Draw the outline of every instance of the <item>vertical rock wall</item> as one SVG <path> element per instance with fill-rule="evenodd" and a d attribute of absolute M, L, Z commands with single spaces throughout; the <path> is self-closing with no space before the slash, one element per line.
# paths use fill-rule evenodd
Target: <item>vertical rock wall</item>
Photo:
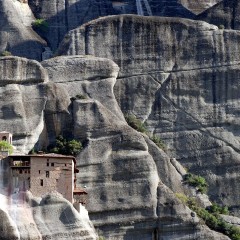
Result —
<path fill-rule="evenodd" d="M 169 154 L 183 163 L 192 171 L 206 177 L 210 185 L 209 193 L 213 199 L 232 207 L 238 213 L 239 188 L 237 184 L 239 180 L 238 172 L 239 160 L 239 135 L 237 119 L 239 118 L 239 97 L 238 90 L 239 60 L 240 52 L 239 45 L 240 37 L 239 32 L 218 30 L 216 26 L 199 21 L 194 21 L 181 19 L 157 18 L 129 16 L 116 16 L 96 20 L 69 32 L 62 44 L 59 53 L 70 55 L 79 54 L 90 54 L 101 57 L 106 57 L 114 60 L 120 67 L 119 78 L 115 86 L 115 95 L 123 112 L 133 114 L 147 123 L 149 130 L 163 139 L 169 148 Z"/>

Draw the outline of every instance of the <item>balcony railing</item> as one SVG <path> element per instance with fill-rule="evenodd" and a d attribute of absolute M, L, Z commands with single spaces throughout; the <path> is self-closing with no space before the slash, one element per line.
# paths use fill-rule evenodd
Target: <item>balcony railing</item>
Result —
<path fill-rule="evenodd" d="M 19 167 L 24 168 L 22 167 L 26 168 L 30 168 L 30 162 L 24 161 L 13 161 L 10 166 L 13 167 Z"/>

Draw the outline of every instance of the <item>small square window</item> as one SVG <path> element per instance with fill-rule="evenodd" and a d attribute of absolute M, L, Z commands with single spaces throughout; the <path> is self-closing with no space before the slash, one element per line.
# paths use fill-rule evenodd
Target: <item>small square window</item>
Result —
<path fill-rule="evenodd" d="M 22 174 L 22 170 L 19 170 L 19 173 Z"/>
<path fill-rule="evenodd" d="M 49 162 L 47 162 L 47 166 L 49 166 Z"/>
<path fill-rule="evenodd" d="M 39 171 L 39 175 L 41 173 L 40 169 Z"/>
<path fill-rule="evenodd" d="M 51 166 L 54 166 L 54 163 L 51 163 Z"/>

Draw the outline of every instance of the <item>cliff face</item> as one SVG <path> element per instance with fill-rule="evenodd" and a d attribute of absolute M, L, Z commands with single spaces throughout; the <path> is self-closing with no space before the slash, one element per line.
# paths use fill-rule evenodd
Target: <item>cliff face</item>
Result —
<path fill-rule="evenodd" d="M 77 27 L 84 23 L 97 18 L 103 16 L 109 15 L 113 13 L 112 5 L 110 0 L 103 0 L 99 1 L 91 0 L 56 0 L 51 1 L 45 0 L 41 1 L 37 0 L 29 0 L 28 3 L 37 19 L 45 19 L 48 23 L 48 30 L 40 34 L 46 39 L 53 51 L 55 51 L 58 45 L 64 36 L 68 31 Z"/>
<path fill-rule="evenodd" d="M 208 229 L 193 212 L 177 199 L 175 193 L 191 193 L 200 199 L 202 195 L 182 184 L 183 176 L 186 172 L 181 163 L 192 172 L 205 177 L 210 185 L 209 194 L 213 200 L 231 207 L 232 211 L 239 214 L 239 117 L 239 73 L 240 51 L 239 47 L 240 35 L 239 31 L 224 31 L 205 22 L 176 18 L 143 17 L 126 15 L 99 18 L 71 31 L 66 36 L 58 50 L 58 54 L 63 55 L 40 63 L 36 61 L 15 57 L 0 58 L 0 120 L 2 129 L 13 133 L 14 145 L 17 150 L 27 153 L 31 148 L 44 149 L 59 135 L 73 137 L 82 141 L 85 149 L 77 156 L 77 165 L 80 170 L 77 181 L 78 187 L 86 185 L 89 196 L 88 208 L 91 219 L 101 235 L 111 239 L 228 239 L 227 237 Z M 10 239 L 70 238 L 79 239 L 79 234 L 86 233 L 86 238 L 97 239 L 94 230 L 88 218 L 82 219 L 68 202 L 56 196 L 46 196 L 41 199 L 34 199 L 30 196 L 16 195 L 11 196 L 13 205 L 8 203 L 7 194 L 0 180 L 0 196 L 11 209 L 1 207 L 0 235 Z M 28 0 L 37 18 L 46 18 L 49 23 L 48 32 L 43 33 L 54 50 L 67 31 L 90 19 L 107 14 L 112 11 L 110 1 L 46 1 Z M 0 4 L 4 10 L 0 17 L 1 31 L 8 35 L 0 40 L 4 50 L 11 50 L 14 54 L 39 59 L 45 42 L 31 30 L 30 24 L 33 18 L 29 9 L 22 12 L 24 3 L 3 0 Z M 124 114 L 133 114 L 146 123 L 149 131 L 164 140 L 167 149 L 166 153 L 158 147 L 147 136 L 132 129 L 124 119 Z M 148 1 L 156 13 L 161 9 L 176 9 L 181 5 L 175 1 Z M 24 198 L 28 201 L 19 207 L 16 201 Z M 20 47 L 28 41 L 32 43 L 27 47 Z M 174 8 L 167 8 L 173 3 Z M 5 25 L 10 27 L 4 30 Z"/>
<path fill-rule="evenodd" d="M 203 22 L 179 19 L 157 18 L 144 18 L 133 16 L 121 16 L 98 19 L 70 32 L 66 37 L 59 52 L 66 55 L 83 54 L 91 54 L 96 56 L 109 58 L 115 61 L 120 67 L 119 78 L 114 88 L 115 95 L 123 112 L 134 114 L 148 124 L 150 131 L 160 136 L 167 145 L 171 156 L 176 158 L 192 171 L 206 177 L 210 184 L 210 189 L 209 193 L 212 198 L 234 208 L 238 212 L 239 192 L 238 185 L 239 177 L 238 172 L 239 160 L 238 141 L 239 135 L 237 130 L 239 114 L 238 110 L 239 100 L 238 96 L 239 52 L 238 44 L 240 36 L 239 32 L 218 30 L 216 26 L 210 25 Z M 109 37 L 111 32 L 116 33 L 113 37 Z"/>
<path fill-rule="evenodd" d="M 98 58 L 90 56 L 64 56 L 55 58 L 42 62 L 43 67 L 47 69 L 50 82 L 54 82 L 56 86 L 66 89 L 70 99 L 78 95 L 85 99 L 76 99 L 71 102 L 72 123 L 71 127 L 75 138 L 81 139 L 85 144 L 85 148 L 77 158 L 77 165 L 80 170 L 78 177 L 77 185 L 86 185 L 89 195 L 89 199 L 87 207 L 90 213 L 90 217 L 98 231 L 108 239 L 149 239 L 161 237 L 161 238 L 182 239 L 197 237 L 201 239 L 207 238 L 229 239 L 224 236 L 216 233 L 201 225 L 198 218 L 191 216 L 191 211 L 178 201 L 174 193 L 185 191 L 181 182 L 182 176 L 165 153 L 161 150 L 147 137 L 135 131 L 127 125 L 115 97 L 113 89 L 119 69 L 117 65 L 108 59 Z M 184 227 L 185 231 L 179 231 Z"/>
<path fill-rule="evenodd" d="M 163 16 L 170 17 L 174 16 L 175 17 L 192 18 L 196 15 L 195 14 L 182 5 L 178 0 L 152 0 L 144 1 L 128 0 L 124 0 L 123 3 L 122 7 L 119 7 L 119 5 L 116 1 L 112 1 L 115 10 L 115 14 L 135 14 L 149 16 L 153 15 L 154 16 Z"/>
<path fill-rule="evenodd" d="M 218 26 L 222 25 L 225 28 L 230 29 L 234 29 L 239 30 L 240 28 L 240 19 L 239 15 L 240 11 L 240 1 L 238 0 L 225 0 L 220 2 L 212 7 L 208 9 L 196 17 L 196 19 L 205 21 L 210 23 L 215 24 Z"/>
<path fill-rule="evenodd" d="M 31 25 L 32 21 L 34 21 L 34 17 L 27 3 L 22 3 L 15 0 L 14 1 L 2 0 L 0 3 L 0 54 L 5 51 L 8 51 L 15 55 L 32 59 L 41 60 L 41 54 L 44 46 L 46 46 L 46 42 L 32 30 Z"/>
<path fill-rule="evenodd" d="M 182 4 L 185 7 L 191 11 L 196 14 L 200 14 L 200 13 L 216 4 L 222 0 L 193 0 L 195 1 L 189 0 L 179 0 L 178 2 Z"/>
<path fill-rule="evenodd" d="M 90 56 L 71 56 L 67 57 L 59 57 L 42 62 L 43 67 L 35 62 L 13 57 L 3 59 L 1 68 L 6 72 L 14 72 L 11 68 L 16 61 L 22 64 L 26 62 L 26 67 L 22 69 L 21 82 L 8 82 L 2 88 L 14 86 L 20 88 L 21 92 L 25 93 L 25 88 L 31 86 L 32 92 L 16 102 L 25 106 L 25 109 L 10 107 L 8 113 L 13 118 L 2 117 L 7 130 L 14 124 L 19 116 L 13 115 L 14 111 L 27 112 L 33 114 L 21 120 L 26 122 L 25 129 L 31 125 L 40 131 L 31 131 L 36 143 L 39 135 L 38 147 L 42 147 L 54 138 L 68 129 L 68 133 L 85 142 L 85 148 L 77 158 L 77 167 L 81 170 L 78 176 L 77 186 L 86 185 L 89 196 L 88 207 L 91 219 L 101 235 L 105 236 L 109 239 L 150 239 L 159 235 L 161 238 L 186 239 L 186 237 L 204 239 L 229 239 L 224 236 L 210 230 L 200 222 L 196 215 L 192 216 L 191 211 L 176 198 L 174 192 L 185 192 L 186 188 L 182 184 L 182 174 L 166 153 L 161 150 L 147 137 L 137 132 L 127 125 L 114 95 L 114 87 L 119 69 L 115 63 L 108 59 L 98 58 Z M 7 202 L 7 194 L 4 190 L 8 179 L 1 169 L 7 169 L 6 162 L 1 161 L 0 175 L 4 180 L 0 187 L 1 199 L 5 199 L 6 205 L 1 206 L 1 214 L 4 220 L 0 226 L 7 239 L 38 239 L 50 237 L 57 240 L 60 236 L 65 240 L 71 235 L 76 240 L 83 231 L 88 239 L 95 239 L 94 231 L 88 219 L 82 219 L 71 206 L 68 202 L 59 197 L 47 196 L 42 199 L 35 199 L 22 193 L 13 194 L 10 198 L 11 202 Z M 14 137 L 14 145 L 18 144 L 18 148 L 26 151 L 30 144 L 24 145 L 29 136 L 19 135 L 19 141 Z M 85 99 L 74 99 L 77 95 L 84 96 Z M 34 122 L 33 117 L 38 118 L 40 122 Z M 6 75 L 3 79 L 10 79 L 10 75 Z M 17 130 L 13 129 L 13 134 L 17 136 Z M 38 96 L 36 93 L 37 89 L 41 89 Z M 31 71 L 32 79 L 28 76 Z M 4 93 L 3 98 L 9 96 Z M 31 112 L 34 108 L 38 112 Z M 12 101 L 16 98 L 13 94 Z M 44 102 L 38 101 L 45 98 Z M 39 123 L 44 119 L 44 124 Z"/>

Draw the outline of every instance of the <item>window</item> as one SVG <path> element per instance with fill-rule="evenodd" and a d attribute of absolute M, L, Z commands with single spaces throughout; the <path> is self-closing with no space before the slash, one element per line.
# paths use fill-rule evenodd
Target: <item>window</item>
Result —
<path fill-rule="evenodd" d="M 41 173 L 40 169 L 39 171 L 39 175 Z"/>
<path fill-rule="evenodd" d="M 46 171 L 46 178 L 49 178 L 49 171 Z"/>
<path fill-rule="evenodd" d="M 40 186 L 43 186 L 43 179 L 40 179 Z"/>
<path fill-rule="evenodd" d="M 58 179 L 56 179 L 56 182 L 58 182 Z"/>
<path fill-rule="evenodd" d="M 22 170 L 19 170 L 19 173 L 22 174 Z"/>
<path fill-rule="evenodd" d="M 51 163 L 51 166 L 54 166 L 54 163 Z"/>
<path fill-rule="evenodd" d="M 49 166 L 49 159 L 47 159 L 47 166 Z"/>

